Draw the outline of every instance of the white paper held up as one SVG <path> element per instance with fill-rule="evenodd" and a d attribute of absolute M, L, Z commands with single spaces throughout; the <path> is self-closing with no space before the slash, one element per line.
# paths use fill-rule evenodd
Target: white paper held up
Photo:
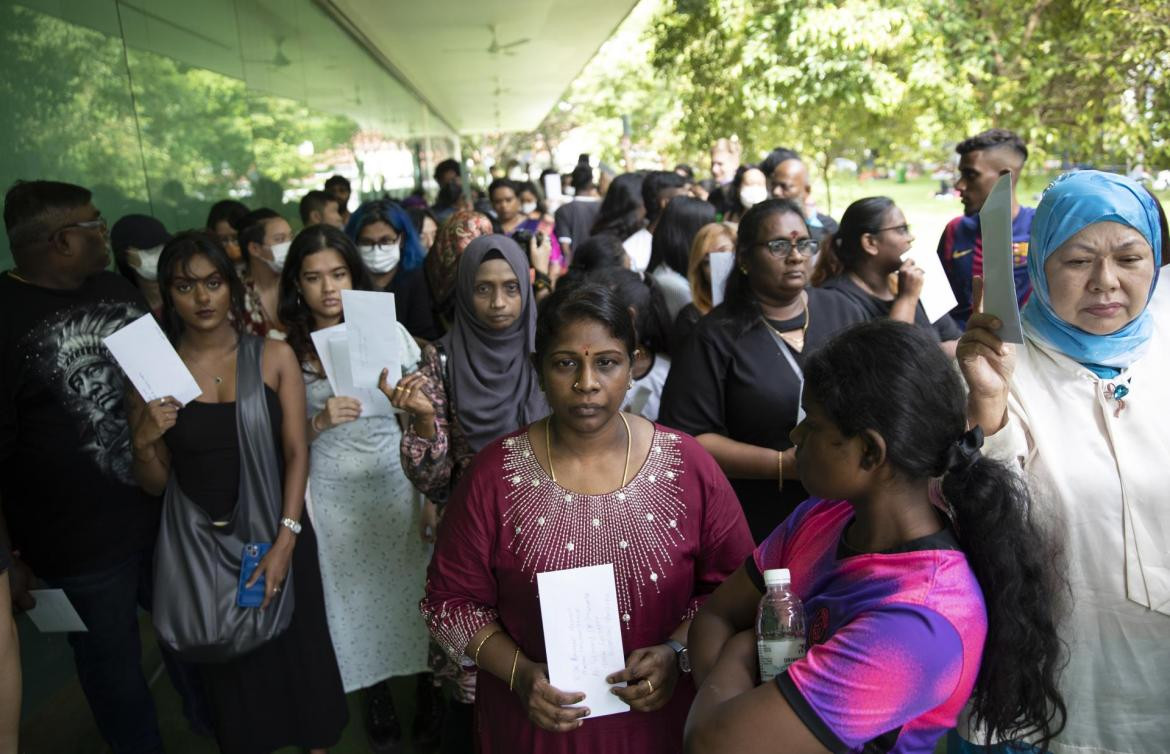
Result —
<path fill-rule="evenodd" d="M 108 350 L 144 400 L 148 402 L 169 395 L 185 405 L 202 394 L 202 390 L 158 325 L 152 314 L 148 313 L 103 339 Z"/>
<path fill-rule="evenodd" d="M 1023 344 L 1022 329 L 1015 284 L 1012 243 L 1011 188 L 1011 176 L 1006 174 L 999 178 L 979 213 L 982 239 L 983 269 L 983 312 L 997 317 L 1003 325 L 997 334 L 1003 342 Z"/>
<path fill-rule="evenodd" d="M 613 564 L 593 566 L 538 573 L 537 579 L 550 684 L 561 691 L 585 693 L 583 704 L 591 710 L 588 719 L 629 711 L 629 706 L 611 692 L 606 677 L 625 668 Z"/>
<path fill-rule="evenodd" d="M 911 249 L 901 255 L 902 261 L 911 260 L 924 271 L 925 277 L 919 300 L 930 322 L 935 323 L 957 306 L 957 302 L 941 262 L 936 250 L 924 246 Z"/>
<path fill-rule="evenodd" d="M 712 302 L 712 306 L 719 306 L 724 299 L 726 284 L 734 267 L 734 252 L 711 252 L 709 256 Z"/>
<path fill-rule="evenodd" d="M 389 401 L 381 391 L 376 388 L 356 388 L 353 384 L 350 368 L 347 331 L 345 322 L 335 326 L 316 331 L 310 334 L 334 396 L 355 397 L 362 403 L 362 417 L 388 415 L 395 412 Z"/>
<path fill-rule="evenodd" d="M 88 629 L 74 608 L 63 590 L 59 589 L 43 589 L 39 590 L 30 590 L 29 594 L 36 600 L 36 606 L 28 611 L 28 616 L 42 633 L 59 632 L 88 631 Z"/>
<path fill-rule="evenodd" d="M 388 381 L 395 385 L 402 377 L 399 337 L 396 331 L 395 299 L 393 294 L 382 292 L 343 290 L 342 299 L 349 346 L 349 361 L 354 387 L 376 389 L 383 368 L 389 369 Z"/>

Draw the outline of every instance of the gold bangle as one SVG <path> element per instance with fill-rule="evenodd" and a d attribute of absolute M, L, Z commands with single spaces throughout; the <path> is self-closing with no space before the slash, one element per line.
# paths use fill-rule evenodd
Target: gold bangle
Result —
<path fill-rule="evenodd" d="M 478 657 L 482 648 L 487 641 L 503 629 L 497 628 L 484 637 L 478 645 L 473 654 L 473 663 L 478 666 Z"/>
<path fill-rule="evenodd" d="M 509 684 L 509 691 L 511 692 L 513 689 L 515 674 L 517 666 L 520 649 L 517 647 L 514 653 L 514 657 L 511 672 Z"/>
<path fill-rule="evenodd" d="M 778 453 L 778 490 L 782 492 L 784 483 L 783 472 L 784 467 L 783 454 L 783 450 Z"/>

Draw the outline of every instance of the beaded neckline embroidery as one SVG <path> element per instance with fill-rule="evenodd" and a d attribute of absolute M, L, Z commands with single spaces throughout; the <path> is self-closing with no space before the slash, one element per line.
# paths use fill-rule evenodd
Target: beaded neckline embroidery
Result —
<path fill-rule="evenodd" d="M 512 534 L 507 546 L 521 561 L 521 567 L 533 582 L 537 573 L 613 562 L 622 627 L 629 628 L 636 609 L 643 607 L 643 589 L 658 591 L 676 551 L 686 540 L 680 529 L 687 514 L 679 483 L 683 470 L 678 436 L 656 430 L 648 459 L 625 487 L 600 495 L 577 494 L 553 482 L 536 460 L 527 433 L 505 440 L 503 470 L 508 488 L 504 522 Z"/>

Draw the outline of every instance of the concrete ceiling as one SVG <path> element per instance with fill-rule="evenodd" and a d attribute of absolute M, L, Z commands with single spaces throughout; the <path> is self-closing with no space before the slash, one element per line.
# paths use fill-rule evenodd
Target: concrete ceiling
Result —
<path fill-rule="evenodd" d="M 637 0 L 432 0 L 421 2 L 374 0 L 316 0 L 318 5 L 378 57 L 382 57 L 426 101 L 437 115 L 461 133 L 532 130 L 537 127 L 582 69 L 633 8 Z"/>

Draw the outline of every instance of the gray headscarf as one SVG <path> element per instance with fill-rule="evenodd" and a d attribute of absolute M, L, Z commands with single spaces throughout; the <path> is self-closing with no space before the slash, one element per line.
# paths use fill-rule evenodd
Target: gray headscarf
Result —
<path fill-rule="evenodd" d="M 504 235 L 489 235 L 474 239 L 467 247 L 459 261 L 455 291 L 455 316 L 451 331 L 438 341 L 448 354 L 451 392 L 457 419 L 473 451 L 477 452 L 490 442 L 547 415 L 549 409 L 530 359 L 534 346 L 536 307 L 529 281 L 527 257 L 516 242 Z M 494 331 L 478 320 L 472 303 L 476 274 L 485 256 L 493 251 L 499 252 L 512 269 L 520 283 L 522 308 L 518 319 L 505 331 Z"/>

